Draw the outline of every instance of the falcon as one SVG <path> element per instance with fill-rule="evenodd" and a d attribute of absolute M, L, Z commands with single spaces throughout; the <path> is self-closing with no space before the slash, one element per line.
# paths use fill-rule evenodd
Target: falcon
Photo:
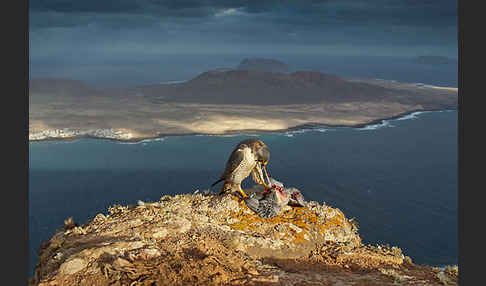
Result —
<path fill-rule="evenodd" d="M 265 181 L 262 169 L 264 170 L 268 180 L 268 174 L 265 166 L 268 164 L 270 153 L 268 148 L 263 141 L 256 139 L 248 139 L 240 142 L 232 152 L 226 164 L 225 170 L 219 179 L 210 186 L 212 187 L 222 181 L 224 181 L 220 194 L 238 191 L 244 199 L 247 196 L 241 187 L 241 182 L 251 174 L 252 178 L 254 182 L 267 188 L 271 188 Z"/>

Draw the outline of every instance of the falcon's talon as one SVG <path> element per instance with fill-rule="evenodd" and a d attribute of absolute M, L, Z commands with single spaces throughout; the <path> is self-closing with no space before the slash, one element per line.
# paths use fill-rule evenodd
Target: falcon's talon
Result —
<path fill-rule="evenodd" d="M 241 188 L 240 186 L 239 189 L 240 190 L 238 190 L 243 199 L 244 199 L 248 197 L 245 193 Z"/>

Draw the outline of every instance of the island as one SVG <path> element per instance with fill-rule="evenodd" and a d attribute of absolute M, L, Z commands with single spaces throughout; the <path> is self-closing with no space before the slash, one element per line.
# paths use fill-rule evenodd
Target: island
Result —
<path fill-rule="evenodd" d="M 344 126 L 362 126 L 418 111 L 456 109 L 458 102 L 458 88 L 433 86 L 374 79 L 344 78 L 323 72 L 302 70 L 288 73 L 226 68 L 207 71 L 187 81 L 172 83 L 145 85 L 128 88 L 99 88 L 77 80 L 57 78 L 32 78 L 29 83 L 29 141 L 88 137 L 127 141 L 135 141 L 172 135 L 205 134 L 223 135 L 254 131 L 267 132 L 279 132 L 311 125 Z"/>
<path fill-rule="evenodd" d="M 355 219 L 348 219 L 342 211 L 326 204 L 310 201 L 303 207 L 285 206 L 276 217 L 262 218 L 248 208 L 244 201 L 232 195 L 221 196 L 197 190 L 191 194 L 165 195 L 155 202 L 138 201 L 137 205 L 112 205 L 106 213 L 100 213 L 80 226 L 69 217 L 48 240 L 43 242 L 38 252 L 39 259 L 29 284 L 41 286 L 56 285 L 90 285 L 94 286 L 117 285 L 430 285 L 458 285 L 458 265 L 439 267 L 418 265 L 397 246 L 364 244 L 358 233 L 359 225 Z"/>
<path fill-rule="evenodd" d="M 450 64 L 456 64 L 458 63 L 456 59 L 453 59 L 445 56 L 429 55 L 427 56 L 419 56 L 413 59 L 413 62 L 421 64 L 437 65 Z"/>

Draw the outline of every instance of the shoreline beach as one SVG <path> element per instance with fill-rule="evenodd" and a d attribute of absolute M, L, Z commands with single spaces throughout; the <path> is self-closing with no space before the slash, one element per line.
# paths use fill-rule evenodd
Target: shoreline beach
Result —
<path fill-rule="evenodd" d="M 39 142 L 60 141 L 72 141 L 82 139 L 92 139 L 105 140 L 126 143 L 140 143 L 143 141 L 147 141 L 166 138 L 166 137 L 179 136 L 237 136 L 251 133 L 268 134 L 284 134 L 290 132 L 297 132 L 303 130 L 312 130 L 326 128 L 365 128 L 370 126 L 382 124 L 386 121 L 400 119 L 418 113 L 432 112 L 455 111 L 458 109 L 450 108 L 446 109 L 414 110 L 405 112 L 389 117 L 374 120 L 364 123 L 346 125 L 344 124 L 324 124 L 312 122 L 308 122 L 284 129 L 262 130 L 264 129 L 253 129 L 233 130 L 221 133 L 160 133 L 155 136 L 144 136 L 134 137 L 126 139 L 87 135 L 88 134 L 75 135 L 68 137 L 48 137 L 40 139 L 29 139 L 29 143 Z"/>

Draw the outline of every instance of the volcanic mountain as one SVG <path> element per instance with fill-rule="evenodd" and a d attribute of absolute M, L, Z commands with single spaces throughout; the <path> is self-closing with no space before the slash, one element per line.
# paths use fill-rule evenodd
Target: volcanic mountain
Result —
<path fill-rule="evenodd" d="M 371 101 L 384 99 L 390 93 L 385 88 L 363 83 L 350 82 L 333 75 L 320 72 L 308 71 L 299 71 L 289 74 L 242 70 L 236 70 L 222 71 L 215 70 L 206 72 L 187 82 L 169 85 L 155 85 L 139 87 L 135 90 L 145 95 L 160 98 L 166 101 L 217 104 L 247 104 L 264 105 L 318 103 L 326 101 L 338 102 L 362 100 Z"/>
<path fill-rule="evenodd" d="M 316 71 L 297 71 L 289 74 L 244 70 L 211 70 L 203 73 L 193 79 L 186 82 L 175 84 L 161 84 L 137 87 L 133 92 L 166 102 L 221 104 L 241 104 L 264 105 L 331 103 L 356 102 L 374 102 L 389 101 L 408 104 L 431 104 L 435 100 L 433 95 L 425 97 L 419 92 L 406 89 L 389 88 L 381 85 L 360 81 L 346 80 L 335 75 Z M 450 97 L 452 101 L 457 99 Z"/>
<path fill-rule="evenodd" d="M 261 105 L 309 104 L 322 103 L 369 102 L 395 102 L 403 104 L 420 104 L 427 108 L 437 109 L 445 106 L 455 106 L 457 102 L 457 96 L 444 97 L 427 91 L 427 96 L 423 95 L 423 90 L 412 88 L 405 88 L 370 80 L 347 80 L 331 74 L 315 71 L 297 71 L 289 74 L 250 70 L 226 69 L 215 69 L 203 73 L 188 81 L 178 83 L 145 85 L 131 88 L 96 88 L 80 81 L 63 79 L 31 79 L 29 92 L 31 96 L 46 94 L 57 96 L 75 97 L 82 96 L 140 96 L 157 103 L 165 102 L 209 104 L 238 104 Z"/>

